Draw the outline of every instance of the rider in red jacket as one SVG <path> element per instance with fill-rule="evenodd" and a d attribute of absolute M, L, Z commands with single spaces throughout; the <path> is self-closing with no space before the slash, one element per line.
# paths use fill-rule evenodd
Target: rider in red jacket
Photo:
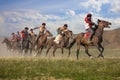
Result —
<path fill-rule="evenodd" d="M 88 31 L 90 34 L 89 41 L 90 43 L 94 34 L 93 28 L 92 27 L 94 24 L 94 22 L 92 22 L 92 14 L 88 13 L 86 17 L 85 18 L 85 23 L 86 23 L 85 27 L 86 31 Z"/>
<path fill-rule="evenodd" d="M 24 30 L 23 30 L 20 32 L 21 36 L 21 48 L 23 48 L 23 41 L 28 38 L 28 34 L 30 34 L 28 32 L 29 28 L 27 27 L 25 27 Z"/>

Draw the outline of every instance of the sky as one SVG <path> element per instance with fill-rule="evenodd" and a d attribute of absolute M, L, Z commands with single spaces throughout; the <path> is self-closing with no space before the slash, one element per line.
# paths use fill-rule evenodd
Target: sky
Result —
<path fill-rule="evenodd" d="M 56 29 L 59 27 L 65 25 L 63 24 L 68 24 L 68 28 L 71 30 L 76 34 L 81 32 L 85 32 L 85 24 L 84 19 L 87 13 L 91 13 L 93 18 L 93 22 L 96 22 L 98 18 L 99 19 L 108 21 L 112 23 L 111 28 L 107 30 L 109 30 L 119 28 L 120 28 L 120 0 L 0 0 L 0 36 L 10 36 L 12 32 L 16 33 L 14 32 L 20 31 L 24 29 L 24 27 L 28 27 L 31 28 L 29 29 L 40 26 L 44 21 L 47 24 L 46 27 L 49 30 L 55 35 L 57 34 Z M 38 31 L 40 30 L 35 30 L 35 33 L 38 34 Z"/>

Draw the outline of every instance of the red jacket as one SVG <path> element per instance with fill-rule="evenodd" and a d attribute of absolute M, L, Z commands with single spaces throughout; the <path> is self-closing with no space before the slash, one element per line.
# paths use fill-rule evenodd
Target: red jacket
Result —
<path fill-rule="evenodd" d="M 92 20 L 87 17 L 85 19 L 86 24 L 87 23 L 88 23 L 90 28 L 92 28 L 93 24 L 93 22 L 91 21 Z"/>
<path fill-rule="evenodd" d="M 25 38 L 27 36 L 24 34 L 24 30 L 23 29 L 20 33 L 22 38 Z"/>

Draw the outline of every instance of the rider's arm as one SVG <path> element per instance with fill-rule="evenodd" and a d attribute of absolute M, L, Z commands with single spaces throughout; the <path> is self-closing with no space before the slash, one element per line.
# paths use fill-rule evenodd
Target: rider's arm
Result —
<path fill-rule="evenodd" d="M 36 30 L 34 29 L 39 29 L 41 27 L 36 27 L 32 29 Z"/>

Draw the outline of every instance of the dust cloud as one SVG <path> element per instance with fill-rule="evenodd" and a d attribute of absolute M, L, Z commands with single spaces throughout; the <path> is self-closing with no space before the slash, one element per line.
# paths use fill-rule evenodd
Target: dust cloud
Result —
<path fill-rule="evenodd" d="M 12 57 L 20 57 L 21 54 L 17 52 L 15 52 L 8 50 L 7 49 L 6 45 L 1 43 L 0 41 L 0 58 L 4 58 L 9 57 L 7 58 Z"/>
<path fill-rule="evenodd" d="M 28 54 L 22 53 L 20 53 L 16 51 L 15 52 L 13 51 L 7 50 L 6 44 L 2 44 L 2 41 L 0 41 L 0 58 L 26 58 L 24 57 L 31 58 L 42 58 L 49 59 L 53 58 L 53 55 L 51 51 L 52 51 L 54 50 L 50 50 L 50 52 L 47 56 L 46 58 L 46 54 L 44 53 L 46 53 L 46 49 L 43 49 L 43 50 L 40 56 L 35 57 L 37 56 L 35 56 L 36 52 L 35 51 L 30 54 L 30 52 L 26 53 Z M 59 52 L 62 52 L 58 50 L 58 52 L 56 52 L 56 57 L 54 58 L 58 58 L 61 59 L 62 57 L 61 53 Z M 67 55 L 66 54 L 66 56 L 67 56 Z"/>

